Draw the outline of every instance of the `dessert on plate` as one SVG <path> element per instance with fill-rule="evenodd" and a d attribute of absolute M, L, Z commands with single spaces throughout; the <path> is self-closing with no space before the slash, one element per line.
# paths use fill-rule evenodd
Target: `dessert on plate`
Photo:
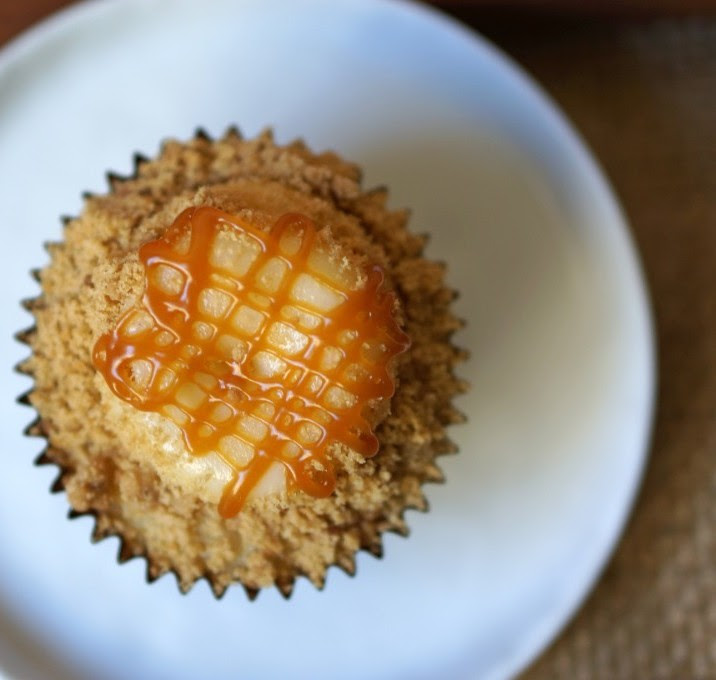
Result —
<path fill-rule="evenodd" d="M 201 131 L 189 142 L 166 141 L 156 159 L 137 157 L 133 176 L 109 175 L 109 193 L 88 196 L 80 216 L 66 220 L 62 242 L 49 244 L 50 263 L 37 273 L 42 294 L 27 303 L 36 325 L 19 336 L 32 350 L 19 368 L 35 380 L 24 399 L 39 415 L 27 431 L 48 441 L 38 461 L 61 468 L 54 490 L 65 490 L 73 515 L 95 516 L 94 538 L 120 537 L 119 561 L 144 556 L 150 581 L 171 570 L 183 592 L 204 577 L 219 597 L 231 583 L 242 583 L 250 596 L 273 584 L 288 597 L 299 575 L 322 587 L 331 564 L 353 573 L 358 549 L 380 555 L 382 532 L 407 533 L 404 510 L 427 508 L 421 484 L 443 479 L 435 458 L 455 449 L 444 428 L 462 419 L 450 400 L 465 387 L 452 371 L 464 354 L 449 341 L 460 323 L 449 308 L 455 293 L 444 285 L 444 265 L 423 258 L 424 238 L 408 232 L 406 211 L 389 211 L 385 189 L 363 190 L 358 167 L 332 153 L 314 154 L 300 141 L 279 147 L 269 131 L 247 141 L 233 128 L 216 141 Z"/>

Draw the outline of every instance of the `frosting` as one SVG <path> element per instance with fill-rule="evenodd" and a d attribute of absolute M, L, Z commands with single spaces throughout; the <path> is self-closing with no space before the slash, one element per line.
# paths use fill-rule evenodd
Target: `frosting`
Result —
<path fill-rule="evenodd" d="M 367 403 L 391 397 L 395 389 L 389 362 L 411 344 L 394 317 L 395 297 L 383 288 L 383 271 L 376 266 L 366 272 L 319 239 L 315 224 L 304 215 L 284 214 L 267 232 L 240 218 L 204 205 L 184 210 L 161 238 L 144 244 L 138 253 L 145 270 L 145 291 L 141 303 L 128 310 L 94 346 L 93 361 L 114 393 L 140 410 L 160 413 L 178 425 L 189 451 L 196 457 L 216 454 L 232 470 L 218 508 L 224 518 L 236 515 L 252 492 L 271 492 L 286 482 L 317 498 L 330 495 L 335 487 L 335 474 L 326 448 L 339 441 L 368 458 L 378 451 L 378 441 L 365 415 Z"/>

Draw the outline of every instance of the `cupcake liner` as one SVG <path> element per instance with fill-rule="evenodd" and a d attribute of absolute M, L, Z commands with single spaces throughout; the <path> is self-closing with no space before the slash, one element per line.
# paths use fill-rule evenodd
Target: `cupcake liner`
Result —
<path fill-rule="evenodd" d="M 216 599 L 223 597 L 229 585 L 220 584 L 215 576 L 207 572 L 188 583 L 182 583 L 182 578 L 177 569 L 159 563 L 148 554 L 145 548 L 130 540 L 112 526 L 100 510 L 92 508 L 80 511 L 70 507 L 68 519 L 90 516 L 94 519 L 90 540 L 95 543 L 112 536 L 118 537 L 117 563 L 121 564 L 141 558 L 146 564 L 146 583 L 152 583 L 168 573 L 174 573 L 180 592 L 187 593 L 199 580 L 206 580 Z M 409 531 L 403 515 L 408 510 L 428 511 L 428 502 L 421 490 L 419 500 L 405 504 L 393 524 L 377 530 L 372 536 L 363 538 L 355 553 L 341 555 L 334 564 L 327 567 L 326 572 L 334 565 L 350 576 L 356 575 L 356 556 L 359 551 L 366 552 L 380 559 L 383 555 L 383 534 L 389 532 L 408 537 Z M 61 461 L 69 459 L 66 453 L 52 445 L 48 429 L 40 413 L 23 431 L 26 436 L 44 439 L 46 443 L 33 462 L 39 466 L 55 465 L 59 473 L 49 488 L 52 493 L 64 492 L 67 480 L 74 474 L 72 468 Z M 110 193 L 121 183 L 137 179 L 142 166 L 151 160 L 140 152 L 133 155 L 133 168 L 131 174 L 123 175 L 110 171 L 105 174 Z M 277 579 L 273 584 L 286 600 L 290 598 L 298 578 L 305 576 L 320 590 L 324 588 L 327 572 L 319 582 L 298 571 L 289 579 Z M 433 461 L 425 466 L 420 484 L 445 482 L 444 473 Z M 433 445 L 435 457 L 457 452 L 457 446 L 446 436 Z M 451 405 L 444 407 L 443 426 L 464 422 L 465 416 Z M 17 333 L 15 339 L 31 348 L 38 328 L 34 325 Z M 21 301 L 22 306 L 31 314 L 44 300 L 41 292 L 37 297 Z M 18 403 L 33 408 L 31 397 L 35 389 L 35 384 L 17 398 Z M 242 586 L 249 600 L 254 600 L 262 589 L 234 581 Z M 14 368 L 19 373 L 34 378 L 32 371 L 27 367 L 29 356 Z M 203 128 L 197 128 L 193 140 L 214 141 Z M 454 347 L 448 338 L 447 342 L 456 350 L 456 363 L 466 360 L 467 352 Z M 232 125 L 226 131 L 224 137 L 232 136 L 243 139 L 239 129 Z M 454 394 L 464 393 L 468 387 L 464 381 L 457 381 Z M 41 269 L 34 269 L 29 273 L 36 282 L 41 283 Z M 52 256 L 52 249 L 62 243 L 48 242 L 44 247 Z M 64 228 L 75 218 L 64 216 L 61 220 Z M 86 191 L 82 196 L 86 201 L 97 195 Z M 456 320 L 456 329 L 465 324 L 460 320 Z M 263 134 L 273 141 L 272 133 L 268 131 Z M 453 299 L 458 295 L 455 291 L 449 291 Z M 372 191 L 385 193 L 384 189 L 378 188 Z"/>

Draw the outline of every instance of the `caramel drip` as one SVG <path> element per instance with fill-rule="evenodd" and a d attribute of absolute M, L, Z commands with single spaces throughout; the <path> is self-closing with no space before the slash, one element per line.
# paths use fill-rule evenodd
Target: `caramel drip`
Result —
<path fill-rule="evenodd" d="M 147 275 L 142 303 L 126 312 L 112 330 L 98 339 L 92 359 L 114 393 L 140 410 L 159 412 L 171 418 L 181 429 L 188 449 L 197 457 L 215 451 L 233 470 L 233 480 L 226 486 L 218 510 L 227 519 L 239 513 L 249 494 L 276 460 L 287 468 L 289 482 L 314 497 L 327 497 L 335 489 L 335 475 L 326 451 L 331 442 L 341 442 L 368 458 L 377 452 L 379 443 L 363 413 L 367 402 L 392 396 L 396 387 L 389 371 L 389 360 L 409 347 L 409 340 L 393 318 L 394 294 L 382 290 L 383 271 L 377 266 L 367 272 L 366 284 L 356 289 L 334 272 L 321 271 L 314 256 L 321 252 L 314 223 L 302 214 L 285 214 L 266 232 L 237 217 L 207 206 L 184 210 L 161 238 L 144 244 L 138 251 Z M 311 294 L 318 288 L 323 298 Z"/>

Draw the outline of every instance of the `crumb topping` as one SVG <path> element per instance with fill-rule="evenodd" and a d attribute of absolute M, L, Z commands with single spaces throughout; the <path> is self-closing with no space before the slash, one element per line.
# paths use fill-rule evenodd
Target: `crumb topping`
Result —
<path fill-rule="evenodd" d="M 22 367 L 36 382 L 29 399 L 40 415 L 31 432 L 45 436 L 49 444 L 41 459 L 61 466 L 60 482 L 75 513 L 92 513 L 96 518 L 94 537 L 121 536 L 120 560 L 146 555 L 150 580 L 172 570 L 185 591 L 198 579 L 207 578 L 217 596 L 237 580 L 251 593 L 274 584 L 287 596 L 301 574 L 322 587 L 328 566 L 335 564 L 353 574 L 355 552 L 361 548 L 380 555 L 382 531 L 408 532 L 403 516 L 407 508 L 425 509 L 422 483 L 443 480 L 434 458 L 455 450 L 446 433 L 445 426 L 463 420 L 450 399 L 465 388 L 452 372 L 464 354 L 449 341 L 460 323 L 449 309 L 454 293 L 444 285 L 444 265 L 423 258 L 424 239 L 406 230 L 407 212 L 388 210 L 385 189 L 362 190 L 358 168 L 331 153 L 313 154 L 301 141 L 278 147 L 268 132 L 246 141 L 233 129 L 216 141 L 201 135 L 185 143 L 168 141 L 155 160 L 138 159 L 135 175 L 125 178 L 110 176 L 110 193 L 87 198 L 82 215 L 67 222 L 63 242 L 49 245 L 50 262 L 40 273 L 42 294 L 30 304 L 37 328 L 24 335 L 33 352 Z M 262 495 L 231 519 L 220 518 L 213 501 L 228 479 L 212 457 L 194 457 L 183 444 L 180 431 L 162 415 L 140 411 L 116 396 L 92 364 L 92 347 L 143 296 L 144 270 L 137 251 L 142 244 L 162 236 L 183 209 L 209 205 L 267 231 L 284 212 L 299 212 L 322 226 L 355 266 L 379 265 L 400 302 L 398 320 L 413 343 L 395 362 L 397 389 L 391 400 L 382 400 L 371 415 L 381 450 L 371 459 L 340 443 L 332 451 L 336 492 L 324 499 L 302 493 Z"/>

